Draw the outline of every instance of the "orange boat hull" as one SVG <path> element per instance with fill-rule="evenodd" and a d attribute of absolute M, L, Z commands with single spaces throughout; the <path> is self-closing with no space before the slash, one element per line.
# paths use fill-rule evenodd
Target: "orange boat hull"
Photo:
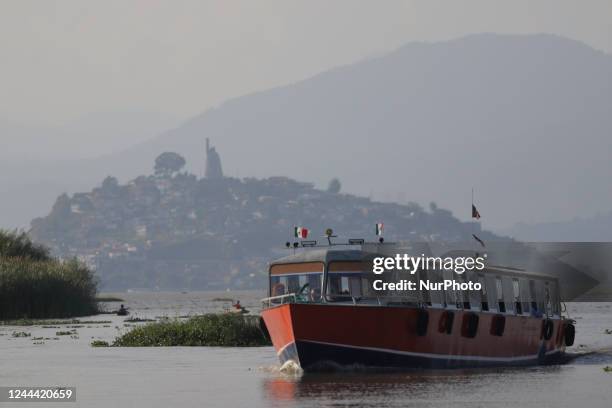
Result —
<path fill-rule="evenodd" d="M 450 330 L 444 330 L 441 325 L 447 316 L 444 309 L 428 308 L 321 304 L 296 304 L 280 305 L 264 310 L 262 315 L 281 363 L 292 360 L 306 370 L 321 368 L 330 364 L 406 368 L 450 368 L 540 364 L 557 360 L 564 352 L 563 336 L 564 320 L 554 318 L 552 336 L 546 341 L 543 334 L 543 319 L 538 317 L 506 315 L 503 336 L 492 335 L 491 328 L 495 313 L 454 310 Z M 467 337 L 465 329 L 468 315 L 478 315 L 478 323 L 474 333 Z M 418 330 L 419 315 L 423 313 L 427 314 L 427 326 Z"/>

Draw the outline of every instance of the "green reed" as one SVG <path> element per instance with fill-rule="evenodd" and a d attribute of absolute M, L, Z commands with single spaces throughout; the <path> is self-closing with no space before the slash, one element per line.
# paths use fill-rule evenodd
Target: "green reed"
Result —
<path fill-rule="evenodd" d="M 272 343 L 265 337 L 259 326 L 259 316 L 247 316 L 227 313 L 229 314 L 209 314 L 193 317 L 185 321 L 177 320 L 167 320 L 136 327 L 119 337 L 113 342 L 113 346 L 133 347 L 152 346 L 213 346 L 236 347 L 266 346 Z"/>
<path fill-rule="evenodd" d="M 95 298 L 97 283 L 92 272 L 83 265 L 75 260 L 63 262 L 53 259 L 41 260 L 25 257 L 4 257 L 0 256 L 0 320 L 12 319 L 57 318 L 91 315 L 97 313 L 97 304 Z"/>

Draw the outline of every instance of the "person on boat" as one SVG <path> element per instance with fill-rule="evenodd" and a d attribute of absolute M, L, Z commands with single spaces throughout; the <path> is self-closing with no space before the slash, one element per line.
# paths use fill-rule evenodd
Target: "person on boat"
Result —
<path fill-rule="evenodd" d="M 239 300 L 237 300 L 236 303 L 232 304 L 233 307 L 238 310 L 242 310 L 243 309 L 242 305 L 241 305 Z"/>

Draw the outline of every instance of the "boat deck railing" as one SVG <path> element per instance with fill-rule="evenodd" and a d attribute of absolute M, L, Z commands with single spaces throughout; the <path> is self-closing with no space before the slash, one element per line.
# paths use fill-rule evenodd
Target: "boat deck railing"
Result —
<path fill-rule="evenodd" d="M 297 297 L 296 293 L 289 293 L 281 295 L 278 296 L 268 297 L 261 300 L 263 308 L 267 308 L 278 305 L 282 304 L 291 303 L 297 303 Z"/>
<path fill-rule="evenodd" d="M 325 299 L 311 300 L 306 300 L 305 296 L 294 293 L 285 294 L 261 299 L 263 309 L 285 304 L 300 303 L 319 303 L 342 304 L 365 305 L 392 306 L 418 306 L 422 303 L 413 298 L 409 298 L 393 296 L 373 297 L 357 297 L 349 295 L 334 295 L 326 296 Z"/>

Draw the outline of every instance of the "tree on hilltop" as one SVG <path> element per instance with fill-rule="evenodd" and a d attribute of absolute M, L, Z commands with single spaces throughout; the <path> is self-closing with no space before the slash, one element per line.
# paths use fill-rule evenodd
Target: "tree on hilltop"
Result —
<path fill-rule="evenodd" d="M 180 155 L 176 153 L 172 152 L 164 152 L 158 156 L 155 160 L 154 171 L 156 175 L 165 176 L 171 176 L 181 170 L 185 166 L 186 162 L 184 158 Z"/>
<path fill-rule="evenodd" d="M 327 190 L 330 193 L 336 194 L 340 192 L 341 188 L 341 183 L 338 178 L 335 178 L 331 180 L 328 185 Z"/>

